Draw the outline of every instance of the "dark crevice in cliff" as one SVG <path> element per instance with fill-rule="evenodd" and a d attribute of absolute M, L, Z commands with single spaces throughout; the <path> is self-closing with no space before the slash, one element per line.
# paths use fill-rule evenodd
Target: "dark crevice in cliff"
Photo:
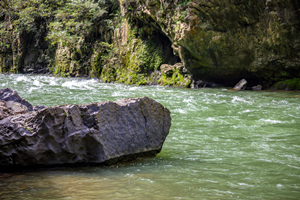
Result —
<path fill-rule="evenodd" d="M 181 62 L 180 57 L 175 54 L 173 49 L 171 40 L 169 39 L 161 29 L 157 22 L 155 21 L 150 17 L 144 16 L 144 18 L 138 18 L 132 19 L 130 20 L 130 24 L 137 29 L 137 32 L 136 37 L 140 38 L 144 41 L 146 42 L 150 42 L 156 49 L 158 49 L 161 54 L 160 56 L 163 58 L 163 64 L 170 64 L 172 65 L 176 63 Z"/>
<path fill-rule="evenodd" d="M 170 64 L 172 65 L 176 63 L 181 62 L 180 58 L 176 55 L 175 55 L 172 47 L 172 43 L 167 36 L 164 35 L 159 32 L 158 32 L 154 35 L 153 39 L 157 41 L 154 44 L 157 46 L 161 46 L 164 59 L 165 60 L 164 64 Z"/>
<path fill-rule="evenodd" d="M 21 44 L 20 46 L 22 51 L 22 55 L 20 59 L 19 68 L 19 72 L 24 73 L 43 73 L 48 72 L 47 66 L 49 62 L 45 62 L 45 54 L 51 54 L 50 51 L 48 42 L 46 41 L 47 29 L 47 23 L 46 19 L 42 18 L 37 18 L 35 21 L 35 30 L 28 32 L 24 31 L 21 35 L 20 39 L 22 43 Z"/>

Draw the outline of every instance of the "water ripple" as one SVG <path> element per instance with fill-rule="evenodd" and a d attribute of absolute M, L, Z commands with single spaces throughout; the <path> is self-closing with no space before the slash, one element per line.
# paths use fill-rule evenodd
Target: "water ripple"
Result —
<path fill-rule="evenodd" d="M 111 84 L 103 83 L 96 79 L 68 78 L 60 78 L 48 76 L 4 75 L 0 74 L 0 86 L 12 88 L 34 105 L 80 104 L 125 98 L 147 96 L 161 103 L 171 111 L 172 119 L 172 126 L 161 153 L 155 158 L 148 159 L 106 167 L 88 167 L 76 169 L 56 169 L 11 175 L 7 178 L 0 178 L 0 199 L 39 199 L 43 198 L 64 199 L 96 199 L 100 197 L 104 199 L 246 199 L 296 199 L 300 196 L 299 167 L 300 159 L 299 155 L 300 145 L 300 105 L 299 98 L 293 98 L 300 92 L 252 92 L 248 91 L 234 92 L 223 89 L 213 89 L 207 88 L 197 90 L 156 86 L 145 86 L 141 87 L 118 84 Z"/>

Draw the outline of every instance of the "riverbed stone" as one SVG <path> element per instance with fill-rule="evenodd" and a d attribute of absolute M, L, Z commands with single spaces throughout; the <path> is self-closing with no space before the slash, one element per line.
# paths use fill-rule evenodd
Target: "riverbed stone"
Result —
<path fill-rule="evenodd" d="M 252 90 L 257 91 L 263 90 L 262 89 L 262 85 L 255 85 L 257 86 L 253 86 L 252 89 Z"/>
<path fill-rule="evenodd" d="M 245 89 L 247 85 L 247 81 L 245 79 L 241 79 L 233 88 L 232 90 L 237 91 L 244 90 Z"/>
<path fill-rule="evenodd" d="M 0 168 L 7 169 L 18 167 L 49 166 L 60 165 L 114 163 L 119 161 L 130 160 L 140 157 L 147 156 L 154 156 L 160 152 L 171 125 L 171 119 L 169 110 L 159 103 L 154 100 L 147 97 L 123 99 L 113 102 L 108 102 L 92 103 L 84 105 L 61 105 L 18 113 L 11 115 L 4 115 L 0 121 Z M 2 102 L 0 106 L 6 109 L 10 109 Z M 9 95 L 6 90 L 0 90 L 5 92 Z M 11 92 L 17 94 L 12 89 Z"/>

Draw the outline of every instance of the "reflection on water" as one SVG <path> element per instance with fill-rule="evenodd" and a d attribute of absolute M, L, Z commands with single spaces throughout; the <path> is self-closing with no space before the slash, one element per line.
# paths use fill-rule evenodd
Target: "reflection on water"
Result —
<path fill-rule="evenodd" d="M 300 199 L 300 105 L 299 92 L 254 92 L 248 91 L 234 92 L 223 89 L 201 89 L 197 90 L 187 89 L 169 88 L 157 86 L 145 86 L 141 87 L 118 84 L 106 84 L 94 79 L 77 79 L 40 76 L 10 75 L 0 75 L 0 88 L 9 87 L 15 90 L 34 105 L 80 104 L 110 100 L 115 100 L 121 98 L 147 96 L 156 100 L 168 107 L 172 114 L 172 126 L 162 151 L 157 157 L 111 166 L 104 166 L 73 168 L 60 168 L 22 172 L 11 174 L 0 174 L 0 199 Z"/>

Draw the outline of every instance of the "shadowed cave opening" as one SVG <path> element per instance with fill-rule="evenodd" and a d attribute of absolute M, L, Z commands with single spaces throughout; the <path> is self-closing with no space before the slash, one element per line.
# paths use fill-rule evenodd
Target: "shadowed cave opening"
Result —
<path fill-rule="evenodd" d="M 149 17 L 145 17 L 145 18 L 144 22 L 139 19 L 131 20 L 130 23 L 133 27 L 137 30 L 135 35 L 136 37 L 141 39 L 145 45 L 147 50 L 151 55 L 151 56 L 155 56 L 155 55 L 160 57 L 162 62 L 161 64 L 166 64 L 173 65 L 179 62 L 181 62 L 181 60 L 178 55 L 175 54 L 173 49 L 171 40 L 165 34 L 160 27 L 153 19 Z"/>

